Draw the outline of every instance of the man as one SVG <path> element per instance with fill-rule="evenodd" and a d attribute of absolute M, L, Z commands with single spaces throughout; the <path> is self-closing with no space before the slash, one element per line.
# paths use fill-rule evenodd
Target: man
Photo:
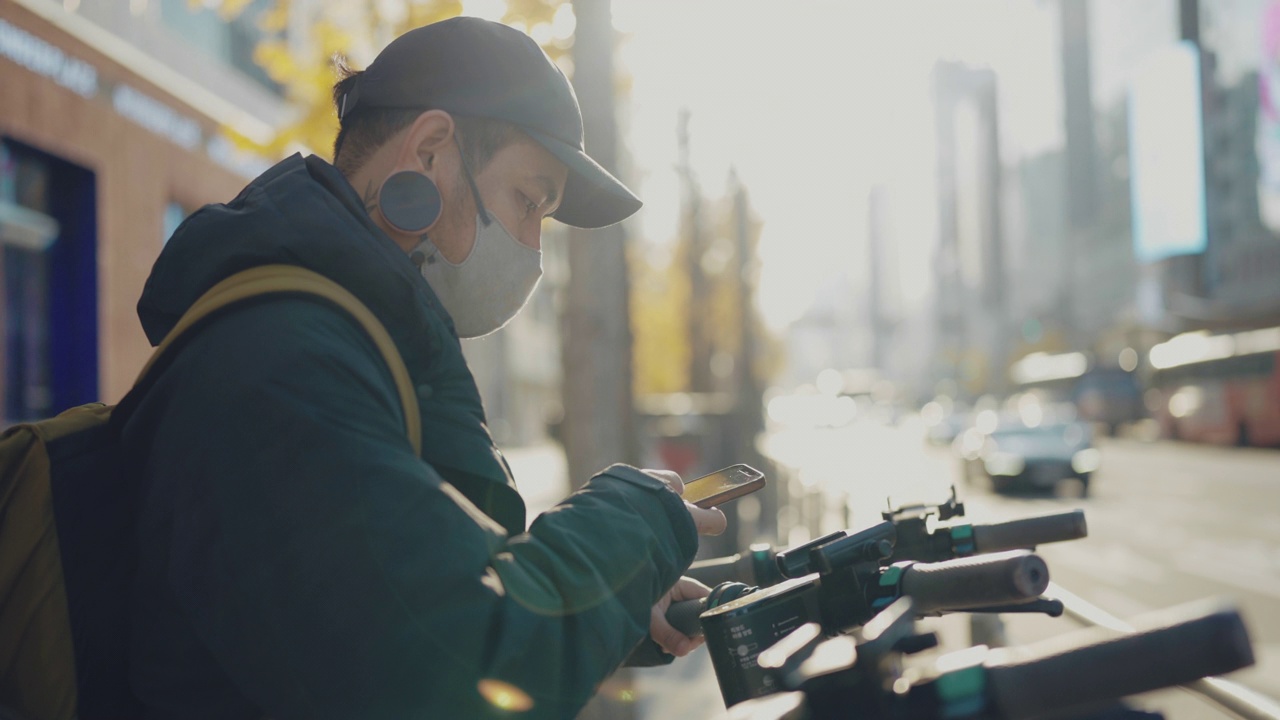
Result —
<path fill-rule="evenodd" d="M 387 47 L 366 71 L 346 76 L 334 90 L 342 125 L 333 166 L 315 157 L 287 159 L 257 179 L 229 204 L 203 207 L 179 228 L 156 263 L 138 307 L 150 341 L 159 342 L 193 301 L 218 281 L 247 267 L 284 262 L 320 272 L 357 295 L 388 329 L 409 369 L 421 403 L 422 455 L 416 457 L 405 437 L 396 389 L 380 355 L 352 318 L 320 301 L 281 296 L 233 308 L 197 331 L 123 425 L 124 450 L 140 479 L 138 576 L 131 625 L 130 684 L 152 718 L 364 718 L 473 717 L 515 709 L 534 717 L 571 717 L 647 634 L 675 656 L 695 647 L 661 617 L 669 601 L 704 595 L 706 588 L 678 577 L 693 559 L 698 534 L 723 531 L 724 515 L 682 502 L 678 476 L 613 465 L 526 529 L 524 506 L 486 428 L 479 396 L 457 339 L 492 332 L 518 311 L 538 279 L 541 223 L 546 216 L 587 228 L 618 222 L 639 208 L 639 200 L 583 153 L 581 114 L 568 81 L 528 37 L 502 25 L 465 17 L 410 31 Z"/>

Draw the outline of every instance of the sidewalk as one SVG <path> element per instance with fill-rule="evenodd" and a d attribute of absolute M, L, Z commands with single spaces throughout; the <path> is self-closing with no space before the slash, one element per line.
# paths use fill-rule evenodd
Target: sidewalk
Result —
<path fill-rule="evenodd" d="M 568 495 L 571 489 L 568 477 L 567 463 L 562 446 L 552 441 L 547 440 L 537 444 L 502 449 L 515 477 L 517 487 L 527 506 L 527 517 L 530 522 L 538 515 L 556 504 Z"/>
<path fill-rule="evenodd" d="M 709 653 L 704 645 L 685 657 L 676 659 L 671 665 L 653 668 L 640 668 L 633 670 L 636 693 L 636 720 L 663 720 L 674 718 L 693 720 L 721 720 L 727 716 Z"/>

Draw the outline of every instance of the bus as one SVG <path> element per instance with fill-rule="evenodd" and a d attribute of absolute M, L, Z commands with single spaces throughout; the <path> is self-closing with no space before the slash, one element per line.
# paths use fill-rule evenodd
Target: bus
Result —
<path fill-rule="evenodd" d="M 1120 426 L 1143 419 L 1146 413 L 1141 386 L 1135 373 L 1131 370 L 1098 364 L 1081 352 L 1050 354 L 1037 352 L 1029 354 L 1011 365 L 1010 376 L 1018 392 L 1032 392 L 1049 402 L 1066 402 L 1074 405 L 1078 420 L 1105 426 L 1108 435 L 1115 435 Z"/>
<path fill-rule="evenodd" d="M 1147 404 L 1160 424 L 1162 437 L 1222 445 L 1280 447 L 1280 327 L 1228 334 L 1214 334 L 1204 331 L 1181 334 L 1153 347 L 1149 356 L 1152 373 Z"/>

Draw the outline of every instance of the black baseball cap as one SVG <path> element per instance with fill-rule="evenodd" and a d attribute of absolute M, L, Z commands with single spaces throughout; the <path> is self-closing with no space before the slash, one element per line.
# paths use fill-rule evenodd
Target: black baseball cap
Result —
<path fill-rule="evenodd" d="M 357 79 L 353 87 L 339 102 L 340 121 L 369 108 L 439 109 L 458 115 L 505 121 L 518 127 L 569 168 L 563 200 L 553 217 L 573 227 L 594 228 L 615 224 L 636 212 L 643 203 L 624 185 L 585 153 L 583 123 L 579 105 L 570 81 L 530 37 L 507 25 L 471 17 L 457 17 L 410 30 L 390 43 Z"/>

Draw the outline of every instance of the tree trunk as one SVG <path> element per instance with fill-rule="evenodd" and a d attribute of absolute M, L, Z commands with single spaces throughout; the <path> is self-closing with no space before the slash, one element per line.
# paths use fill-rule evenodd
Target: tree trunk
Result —
<path fill-rule="evenodd" d="M 570 229 L 569 238 L 569 274 L 564 311 L 564 438 L 571 482 L 579 486 L 595 472 L 613 462 L 636 462 L 632 392 L 632 340 L 630 324 L 625 233 L 620 225 L 597 230 Z M 582 108 L 588 153 L 608 170 L 618 176 L 618 151 L 613 62 L 614 38 L 609 0 L 573 0 L 577 23 L 573 47 L 574 85 Z M 604 684 L 599 694 L 578 717 L 596 720 L 633 718 L 629 675 L 624 669 Z"/>
<path fill-rule="evenodd" d="M 595 230 L 570 229 L 569 238 L 569 275 L 565 313 L 564 385 L 566 450 L 573 484 L 580 484 L 609 463 L 636 460 L 632 392 L 632 341 L 629 310 L 629 283 L 626 253 L 626 235 L 621 225 Z M 614 31 L 612 27 L 609 0 L 574 0 L 573 5 L 577 20 L 573 51 L 575 88 L 582 108 L 588 153 L 609 171 L 618 176 L 618 149 L 613 66 Z"/>

